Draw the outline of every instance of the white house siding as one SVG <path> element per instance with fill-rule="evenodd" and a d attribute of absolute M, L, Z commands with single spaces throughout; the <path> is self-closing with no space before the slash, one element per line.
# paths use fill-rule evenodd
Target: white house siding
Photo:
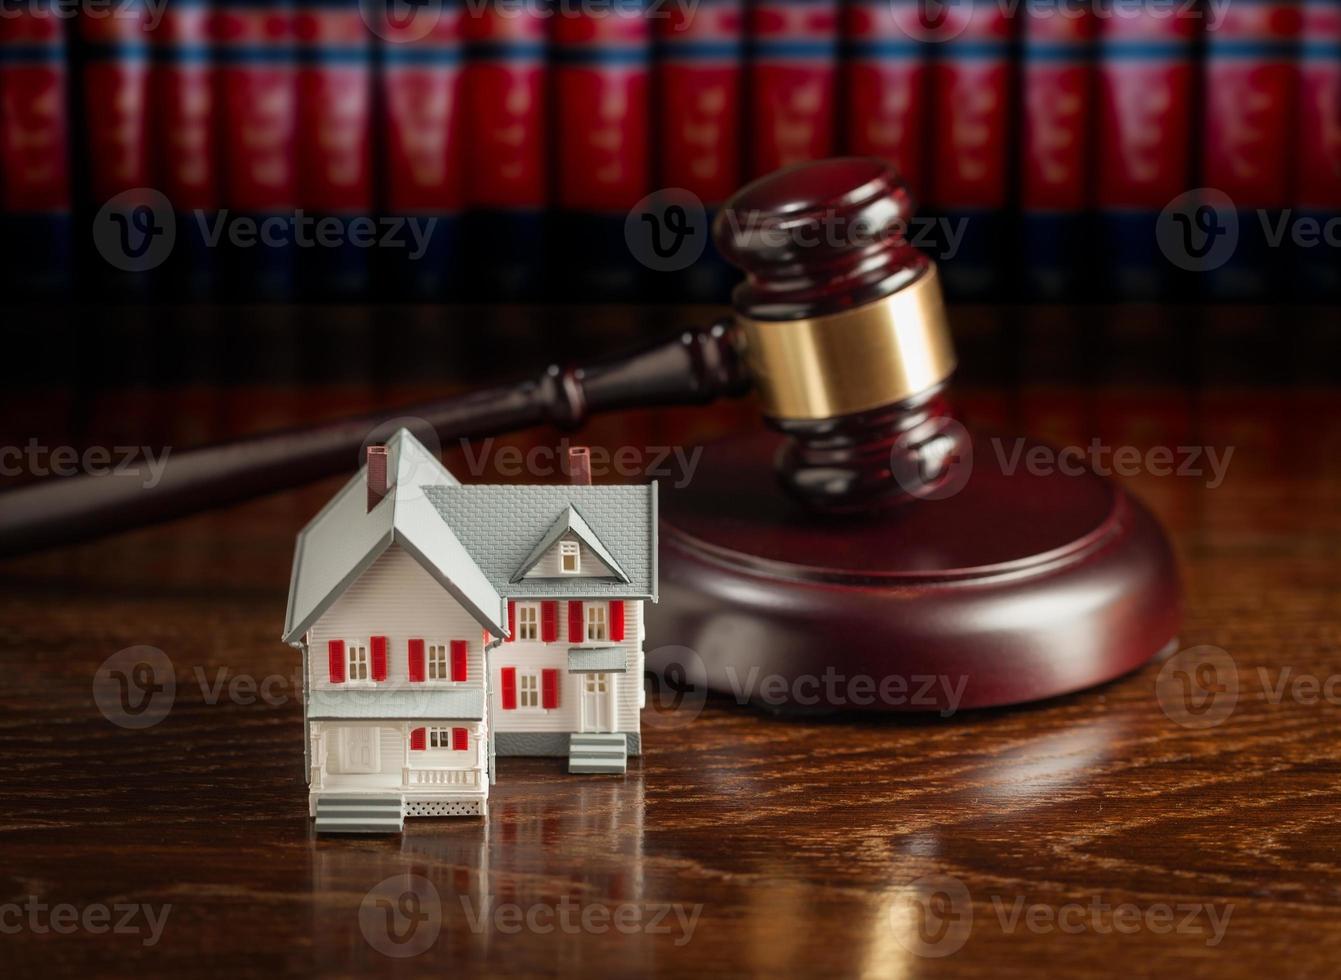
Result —
<path fill-rule="evenodd" d="M 557 600 L 558 639 L 551 643 L 528 641 L 504 642 L 490 652 L 491 669 L 488 713 L 496 733 L 572 733 L 580 730 L 580 700 L 585 675 L 568 673 L 568 652 L 571 647 L 588 644 L 574 644 L 568 640 L 568 600 Z M 643 603 L 639 600 L 625 600 L 625 637 L 623 641 L 591 645 L 622 650 L 625 672 L 611 675 L 617 679 L 614 730 L 636 736 L 639 732 L 643 666 Z M 514 666 L 519 672 L 553 669 L 558 671 L 559 689 L 558 708 L 529 708 L 503 709 L 501 698 L 501 669 Z M 638 738 L 630 739 L 630 752 L 639 751 Z M 507 752 L 508 739 L 502 741 L 499 754 L 523 754 Z M 517 598 L 517 604 L 543 601 Z M 584 604 L 608 600 L 583 600 Z M 532 749 L 542 743 L 530 742 Z"/>
<path fill-rule="evenodd" d="M 461 685 L 444 682 L 442 686 L 482 687 L 483 681 L 483 632 L 479 623 L 403 549 L 394 544 L 316 621 L 309 632 L 309 680 L 313 690 L 387 691 L 439 686 L 438 682 L 410 683 L 408 679 L 408 639 L 421 638 L 428 644 L 461 640 L 467 641 L 467 680 Z M 387 679 L 375 684 L 330 683 L 328 645 L 330 640 L 367 642 L 374 634 L 388 637 Z"/>
<path fill-rule="evenodd" d="M 524 578 L 566 578 L 599 577 L 610 578 L 614 573 L 591 548 L 575 534 L 571 532 L 562 536 L 537 562 L 525 575 Z M 579 552 L 579 572 L 562 572 L 560 564 L 560 543 L 577 541 Z"/>

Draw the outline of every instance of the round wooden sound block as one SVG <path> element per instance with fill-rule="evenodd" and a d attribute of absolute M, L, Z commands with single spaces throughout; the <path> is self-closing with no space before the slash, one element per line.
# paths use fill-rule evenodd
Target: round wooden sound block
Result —
<path fill-rule="evenodd" d="M 780 710 L 939 711 L 1013 704 L 1062 695 L 1113 679 L 1142 664 L 1175 639 L 1181 595 L 1173 557 L 1162 530 L 1146 509 L 1115 484 L 1086 471 L 1077 475 L 1026 467 L 1027 440 L 1017 457 L 1015 439 L 991 440 L 975 434 L 972 452 L 942 487 L 948 497 L 905 501 L 874 515 L 840 518 L 812 514 L 778 491 L 772 466 L 780 438 L 763 431 L 708 446 L 689 486 L 662 492 L 660 602 L 648 607 L 648 670 L 683 676 L 736 698 Z"/>

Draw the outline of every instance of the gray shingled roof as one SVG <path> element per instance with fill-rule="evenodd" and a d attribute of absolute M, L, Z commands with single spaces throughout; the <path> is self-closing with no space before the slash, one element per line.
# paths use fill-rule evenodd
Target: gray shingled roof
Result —
<path fill-rule="evenodd" d="M 657 592 L 656 565 L 657 502 L 655 484 L 647 486 L 603 485 L 487 485 L 422 487 L 425 495 L 500 594 L 551 597 L 637 597 L 655 600 Z M 513 584 L 514 574 L 570 506 L 580 515 L 630 580 L 626 583 L 606 578 L 529 579 Z"/>

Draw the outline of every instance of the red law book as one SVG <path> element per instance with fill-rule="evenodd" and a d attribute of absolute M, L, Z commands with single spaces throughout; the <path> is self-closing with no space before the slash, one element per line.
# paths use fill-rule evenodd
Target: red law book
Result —
<path fill-rule="evenodd" d="M 1309 299 L 1341 299 L 1341 261 L 1337 260 L 1336 240 L 1341 234 L 1341 5 L 1331 0 L 1304 0 L 1302 8 L 1303 22 L 1296 67 L 1299 118 L 1292 149 L 1295 220 L 1314 223 L 1300 227 L 1319 231 L 1312 244 L 1301 244 L 1285 251 L 1291 255 L 1295 285 Z M 1322 233 L 1330 229 L 1330 243 Z"/>
<path fill-rule="evenodd" d="M 1061 16 L 1052 0 L 1031 0 L 1024 6 L 1022 27 L 1021 108 L 1019 180 L 1023 240 L 1020 255 L 1023 277 L 1033 295 L 1049 299 L 1074 295 L 1079 288 L 1089 236 L 1086 211 L 1090 194 L 1091 149 L 1089 135 L 1093 117 L 1093 43 L 1097 20 L 1092 11 L 1078 10 L 1073 15 Z"/>
<path fill-rule="evenodd" d="M 654 166 L 656 187 L 683 189 L 698 198 L 709 215 L 740 186 L 743 174 L 740 137 L 744 35 L 744 0 L 702 0 L 697 4 L 667 6 L 655 20 L 656 35 L 654 117 L 659 142 Z M 681 302 L 726 302 L 732 284 L 738 279 L 708 241 L 699 260 L 681 272 L 665 274 L 661 294 L 678 297 Z"/>
<path fill-rule="evenodd" d="M 971 298 L 994 294 L 1000 284 L 1004 258 L 1002 214 L 1007 202 L 1008 158 L 1015 136 L 1008 131 L 1013 93 L 1009 47 L 1014 26 L 1005 6 L 993 0 L 966 0 L 945 7 L 935 26 L 933 77 L 931 200 L 936 216 L 948 222 L 928 245 L 936 258 L 941 259 L 947 289 L 958 298 Z"/>
<path fill-rule="evenodd" d="M 553 115 L 557 148 L 554 175 L 558 212 L 553 254 L 562 257 L 558 294 L 591 303 L 638 297 L 646 270 L 634 258 L 624 238 L 625 217 L 650 189 L 649 123 L 650 25 L 639 0 L 612 0 L 612 4 L 584 12 L 578 5 L 562 5 L 550 20 L 556 107 Z"/>
<path fill-rule="evenodd" d="M 215 251 L 207 245 L 206 227 L 217 219 L 220 197 L 217 157 L 215 80 L 211 44 L 211 3 L 207 0 L 174 0 L 163 7 L 157 23 L 152 26 L 153 64 L 150 81 L 153 140 L 151 163 L 160 187 L 174 211 L 176 226 L 175 245 L 163 280 L 173 292 L 193 299 L 209 296 L 214 285 Z"/>
<path fill-rule="evenodd" d="M 1259 0 L 1253 3 L 1228 3 L 1220 14 L 1220 21 L 1205 33 L 1204 131 L 1201 186 L 1214 187 L 1229 196 L 1237 212 L 1240 242 L 1223 266 L 1210 270 L 1205 283 L 1215 297 L 1264 298 L 1288 249 L 1272 245 L 1272 237 L 1283 232 L 1290 192 L 1291 138 L 1294 122 L 1285 108 L 1297 104 L 1295 55 L 1301 20 L 1299 5 L 1293 0 Z"/>
<path fill-rule="evenodd" d="M 924 28 L 920 22 L 921 0 L 854 0 L 844 8 L 843 27 L 843 148 L 846 154 L 881 157 L 896 165 L 919 204 L 927 199 L 927 119 L 930 67 Z"/>
<path fill-rule="evenodd" d="M 405 229 L 379 229 L 372 224 L 372 110 L 373 96 L 372 39 L 359 0 L 299 0 L 293 21 L 299 62 L 297 146 L 300 181 L 298 199 L 304 221 L 314 234 L 303 233 L 298 243 L 300 286 L 308 296 L 337 298 L 363 295 L 369 287 L 370 250 L 374 247 L 414 247 Z"/>
<path fill-rule="evenodd" d="M 491 299 L 534 299 L 540 295 L 545 257 L 542 214 L 549 200 L 549 152 L 546 127 L 549 99 L 545 10 L 534 3 L 515 10 L 505 1 L 485 3 L 464 20 L 467 51 L 465 78 L 464 140 L 469 149 L 464 171 L 467 205 L 468 275 L 473 295 Z"/>
<path fill-rule="evenodd" d="M 1161 256 L 1156 231 L 1158 215 L 1174 198 L 1193 186 L 1191 148 L 1193 83 L 1196 70 L 1192 53 L 1201 22 L 1199 10 L 1188 8 L 1131 7 L 1115 0 L 1120 10 L 1099 18 L 1097 200 L 1100 224 L 1097 276 L 1124 298 L 1152 298 L 1171 291 L 1177 269 Z"/>
<path fill-rule="evenodd" d="M 154 182 L 149 153 L 150 98 L 149 12 L 143 0 L 134 0 L 103 10 L 85 9 L 77 17 L 81 55 L 78 112 L 82 127 L 81 159 L 89 214 L 94 216 L 98 225 L 111 229 L 108 237 L 90 236 L 91 250 L 84 253 L 95 290 L 139 296 L 149 289 L 148 273 L 121 267 L 149 254 L 156 241 L 166 234 L 166 223 L 172 220 L 152 194 Z"/>
<path fill-rule="evenodd" d="M 749 49 L 748 171 L 755 178 L 787 165 L 831 156 L 837 144 L 835 131 L 838 36 L 838 3 L 834 0 L 761 0 L 750 7 L 748 23 Z"/>
<path fill-rule="evenodd" d="M 227 295 L 282 300 L 292 296 L 295 284 L 294 231 L 298 204 L 297 135 L 298 91 L 293 9 L 288 0 L 227 0 L 215 12 L 213 33 L 220 81 L 222 128 L 220 165 L 223 175 L 223 212 L 211 228 L 211 235 L 227 261 Z M 265 232 L 269 242 L 230 231 L 249 232 L 253 227 Z"/>
<path fill-rule="evenodd" d="M 69 288 L 71 267 L 71 206 L 68 164 L 69 147 L 65 23 L 50 5 L 35 2 L 0 19 L 0 265 L 0 279 L 9 297 L 18 294 L 56 295 Z"/>

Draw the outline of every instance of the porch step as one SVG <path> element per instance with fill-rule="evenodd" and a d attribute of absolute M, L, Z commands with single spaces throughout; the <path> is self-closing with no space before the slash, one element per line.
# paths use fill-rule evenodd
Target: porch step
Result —
<path fill-rule="evenodd" d="M 330 796 L 324 795 L 317 798 L 315 828 L 318 834 L 396 834 L 404 831 L 404 804 L 401 796 Z"/>
<path fill-rule="evenodd" d="M 569 772 L 576 774 L 624 774 L 627 767 L 627 736 L 623 733 L 583 733 L 569 735 Z"/>

